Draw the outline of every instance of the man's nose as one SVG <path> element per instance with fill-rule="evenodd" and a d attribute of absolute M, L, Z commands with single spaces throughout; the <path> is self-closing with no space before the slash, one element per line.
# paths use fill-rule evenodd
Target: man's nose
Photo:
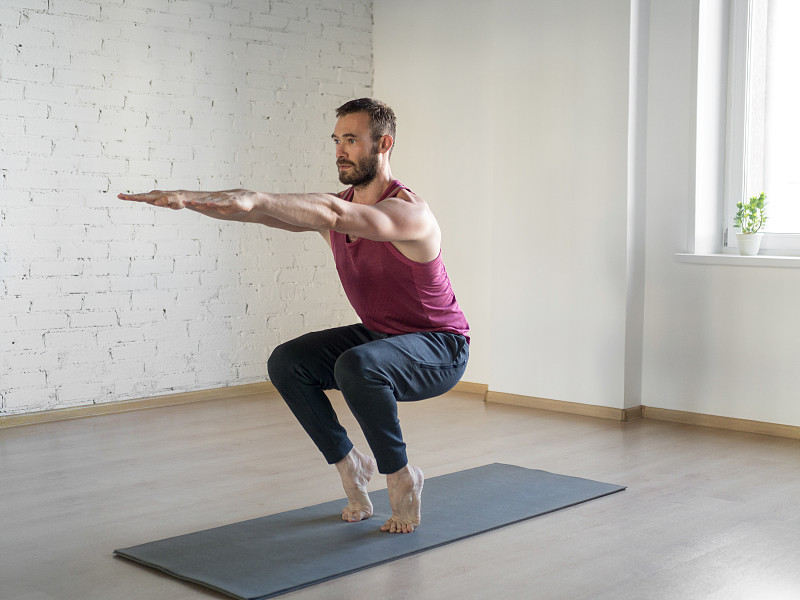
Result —
<path fill-rule="evenodd" d="M 335 146 L 336 150 L 336 158 L 346 157 L 346 152 L 343 144 L 338 144 Z"/>

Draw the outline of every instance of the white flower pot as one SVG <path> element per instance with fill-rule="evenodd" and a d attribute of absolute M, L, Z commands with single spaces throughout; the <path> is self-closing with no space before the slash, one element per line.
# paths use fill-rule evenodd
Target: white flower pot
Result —
<path fill-rule="evenodd" d="M 749 234 L 737 233 L 737 243 L 740 254 L 746 256 L 754 256 L 758 254 L 763 234 L 764 233 L 755 233 Z"/>

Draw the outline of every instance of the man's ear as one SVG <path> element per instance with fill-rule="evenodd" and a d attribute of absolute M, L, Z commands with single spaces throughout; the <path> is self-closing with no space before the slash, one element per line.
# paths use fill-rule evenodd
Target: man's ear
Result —
<path fill-rule="evenodd" d="M 392 136 L 388 135 L 384 135 L 380 138 L 378 146 L 380 153 L 385 153 L 390 151 L 394 144 L 394 140 Z"/>

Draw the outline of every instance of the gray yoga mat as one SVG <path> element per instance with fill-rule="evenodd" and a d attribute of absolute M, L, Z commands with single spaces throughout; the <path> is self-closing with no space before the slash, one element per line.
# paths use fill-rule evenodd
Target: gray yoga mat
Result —
<path fill-rule="evenodd" d="M 160 570 L 178 578 L 203 585 L 242 600 L 259 600 L 269 598 L 417 553 L 623 490 L 621 486 L 496 463 L 425 480 L 423 492 L 422 525 L 412 534 L 389 534 L 378 529 L 391 514 L 386 490 L 370 493 L 376 511 L 371 519 L 355 523 L 344 523 L 339 516 L 346 500 L 330 502 L 118 550 L 116 555 Z"/>

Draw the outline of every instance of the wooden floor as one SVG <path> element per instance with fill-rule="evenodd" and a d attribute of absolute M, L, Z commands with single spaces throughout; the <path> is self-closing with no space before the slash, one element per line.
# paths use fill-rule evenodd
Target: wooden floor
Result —
<path fill-rule="evenodd" d="M 623 423 L 485 403 L 476 395 L 452 392 L 444 397 L 400 407 L 411 458 L 430 477 L 492 462 L 501 462 L 626 485 L 627 491 L 283 596 L 287 599 L 565 599 L 786 600 L 800 598 L 800 441 L 647 420 Z M 343 497 L 335 470 L 324 463 L 275 393 L 0 430 L 0 598 L 11 600 L 198 600 L 225 597 L 111 556 L 115 549 Z M 339 396 L 333 396 L 338 410 L 357 443 L 362 439 Z M 386 486 L 382 477 L 373 489 Z"/>

